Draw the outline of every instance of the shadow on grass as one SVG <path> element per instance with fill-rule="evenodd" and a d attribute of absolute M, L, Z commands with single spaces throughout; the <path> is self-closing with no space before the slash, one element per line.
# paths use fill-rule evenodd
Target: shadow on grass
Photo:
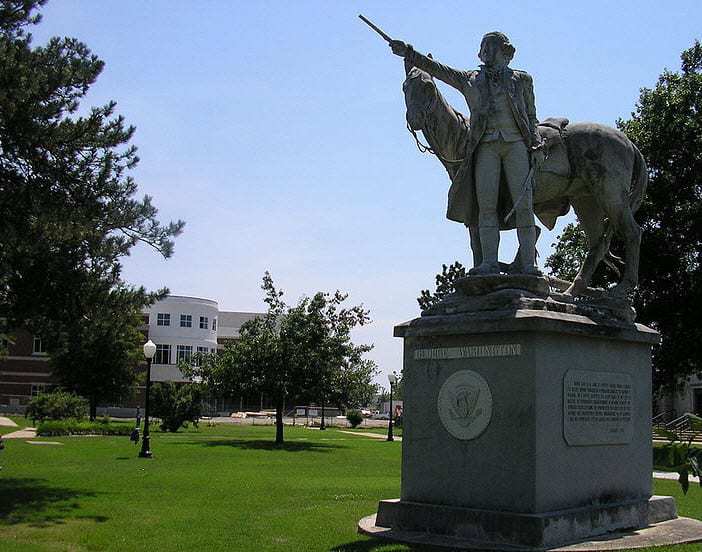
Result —
<path fill-rule="evenodd" d="M 342 448 L 341 446 L 311 441 L 289 441 L 279 445 L 270 440 L 223 439 L 215 439 L 213 440 L 197 440 L 185 441 L 178 443 L 173 443 L 179 445 L 200 445 L 206 447 L 229 447 L 250 450 L 262 450 L 296 452 L 329 452 L 333 449 Z"/>
<path fill-rule="evenodd" d="M 47 485 L 45 480 L 28 478 L 0 478 L 0 526 L 22 523 L 29 523 L 35 526 L 43 526 L 55 524 L 63 524 L 68 517 L 75 519 L 88 519 L 97 522 L 105 522 L 109 518 L 102 516 L 90 516 L 72 515 L 77 513 L 80 507 L 78 500 L 87 497 L 94 497 L 95 493 L 72 489 L 63 488 Z"/>
<path fill-rule="evenodd" d="M 399 544 L 377 539 L 370 539 L 352 542 L 330 548 L 328 552 L 398 552 L 402 551 L 423 552 L 447 552 L 454 549 L 443 547 L 438 547 L 423 545 Z"/>

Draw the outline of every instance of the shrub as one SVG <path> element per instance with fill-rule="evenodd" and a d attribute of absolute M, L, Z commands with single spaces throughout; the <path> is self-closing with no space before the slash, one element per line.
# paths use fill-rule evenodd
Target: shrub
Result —
<path fill-rule="evenodd" d="M 692 446 L 692 442 L 702 434 L 702 417 L 690 413 L 686 413 L 678 419 L 675 428 L 654 428 L 654 436 L 667 438 L 669 442 L 660 447 L 653 447 L 653 465 L 654 469 L 677 472 L 679 476 L 678 480 L 685 495 L 688 491 L 690 475 L 698 477 L 699 483 L 702 487 L 702 450 Z"/>
<path fill-rule="evenodd" d="M 37 434 L 42 436 L 90 435 L 110 435 L 129 436 L 133 428 L 133 424 L 129 423 L 114 423 L 94 422 L 68 419 L 70 420 L 49 420 L 39 423 L 37 427 Z"/>
<path fill-rule="evenodd" d="M 360 411 L 356 410 L 349 410 L 346 415 L 346 418 L 350 424 L 352 428 L 355 428 L 361 424 L 363 420 L 363 416 Z"/>
<path fill-rule="evenodd" d="M 33 423 L 40 422 L 46 420 L 79 419 L 85 418 L 87 412 L 88 404 L 86 400 L 73 393 L 66 392 L 66 391 L 57 390 L 53 392 L 41 394 L 33 398 L 28 405 L 25 416 L 32 419 Z"/>
<path fill-rule="evenodd" d="M 201 395 L 198 387 L 192 384 L 176 384 L 169 382 L 155 384 L 151 390 L 151 401 L 152 415 L 161 419 L 160 427 L 164 431 L 176 432 L 188 422 L 193 422 L 196 426 L 201 416 Z"/>

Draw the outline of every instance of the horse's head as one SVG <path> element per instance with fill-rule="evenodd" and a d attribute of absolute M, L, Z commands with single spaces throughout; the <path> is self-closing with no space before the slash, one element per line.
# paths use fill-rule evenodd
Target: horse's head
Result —
<path fill-rule="evenodd" d="M 424 130 L 426 125 L 426 117 L 435 106 L 439 93 L 436 85 L 432 77 L 426 72 L 422 70 L 405 63 L 406 78 L 403 84 L 403 90 L 405 98 L 406 108 L 406 119 L 409 126 L 413 131 Z"/>

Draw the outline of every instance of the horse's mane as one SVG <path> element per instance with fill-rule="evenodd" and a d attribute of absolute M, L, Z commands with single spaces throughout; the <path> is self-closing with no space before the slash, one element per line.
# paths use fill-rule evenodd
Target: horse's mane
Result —
<path fill-rule="evenodd" d="M 415 67 L 408 72 L 404 86 L 411 85 L 413 80 L 419 79 L 423 82 L 432 83 L 435 94 L 435 101 L 431 102 L 430 108 L 424 114 L 425 128 L 421 129 L 425 138 L 433 150 L 437 153 L 439 158 L 452 177 L 459 163 L 451 162 L 446 160 L 460 160 L 464 158 L 466 153 L 469 134 L 469 124 L 466 117 L 460 112 L 451 106 L 438 88 L 434 80 L 427 72 Z"/>

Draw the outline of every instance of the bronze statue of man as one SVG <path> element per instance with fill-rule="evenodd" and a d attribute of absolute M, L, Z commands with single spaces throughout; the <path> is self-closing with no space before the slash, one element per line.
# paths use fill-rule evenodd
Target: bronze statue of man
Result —
<path fill-rule="evenodd" d="M 493 274 L 499 272 L 498 255 L 500 218 L 503 214 L 498 208 L 500 181 L 503 176 L 509 191 L 508 206 L 513 207 L 515 220 L 509 227 L 516 227 L 520 249 L 521 273 L 539 274 L 535 261 L 536 228 L 534 224 L 531 165 L 537 167 L 543 160 L 542 141 L 537 131 L 537 121 L 532 80 L 528 73 L 511 69 L 508 65 L 516 51 L 507 36 L 500 32 L 492 32 L 483 36 L 478 57 L 483 63 L 478 70 L 463 71 L 449 67 L 417 52 L 410 45 L 398 40 L 390 40 L 390 46 L 394 54 L 404 57 L 408 64 L 419 68 L 460 91 L 466 99 L 470 112 L 470 134 L 466 155 L 454 179 L 447 217 L 470 225 L 476 218 L 482 252 L 482 263 L 471 270 L 471 274 Z M 474 205 L 477 199 L 477 218 Z"/>

